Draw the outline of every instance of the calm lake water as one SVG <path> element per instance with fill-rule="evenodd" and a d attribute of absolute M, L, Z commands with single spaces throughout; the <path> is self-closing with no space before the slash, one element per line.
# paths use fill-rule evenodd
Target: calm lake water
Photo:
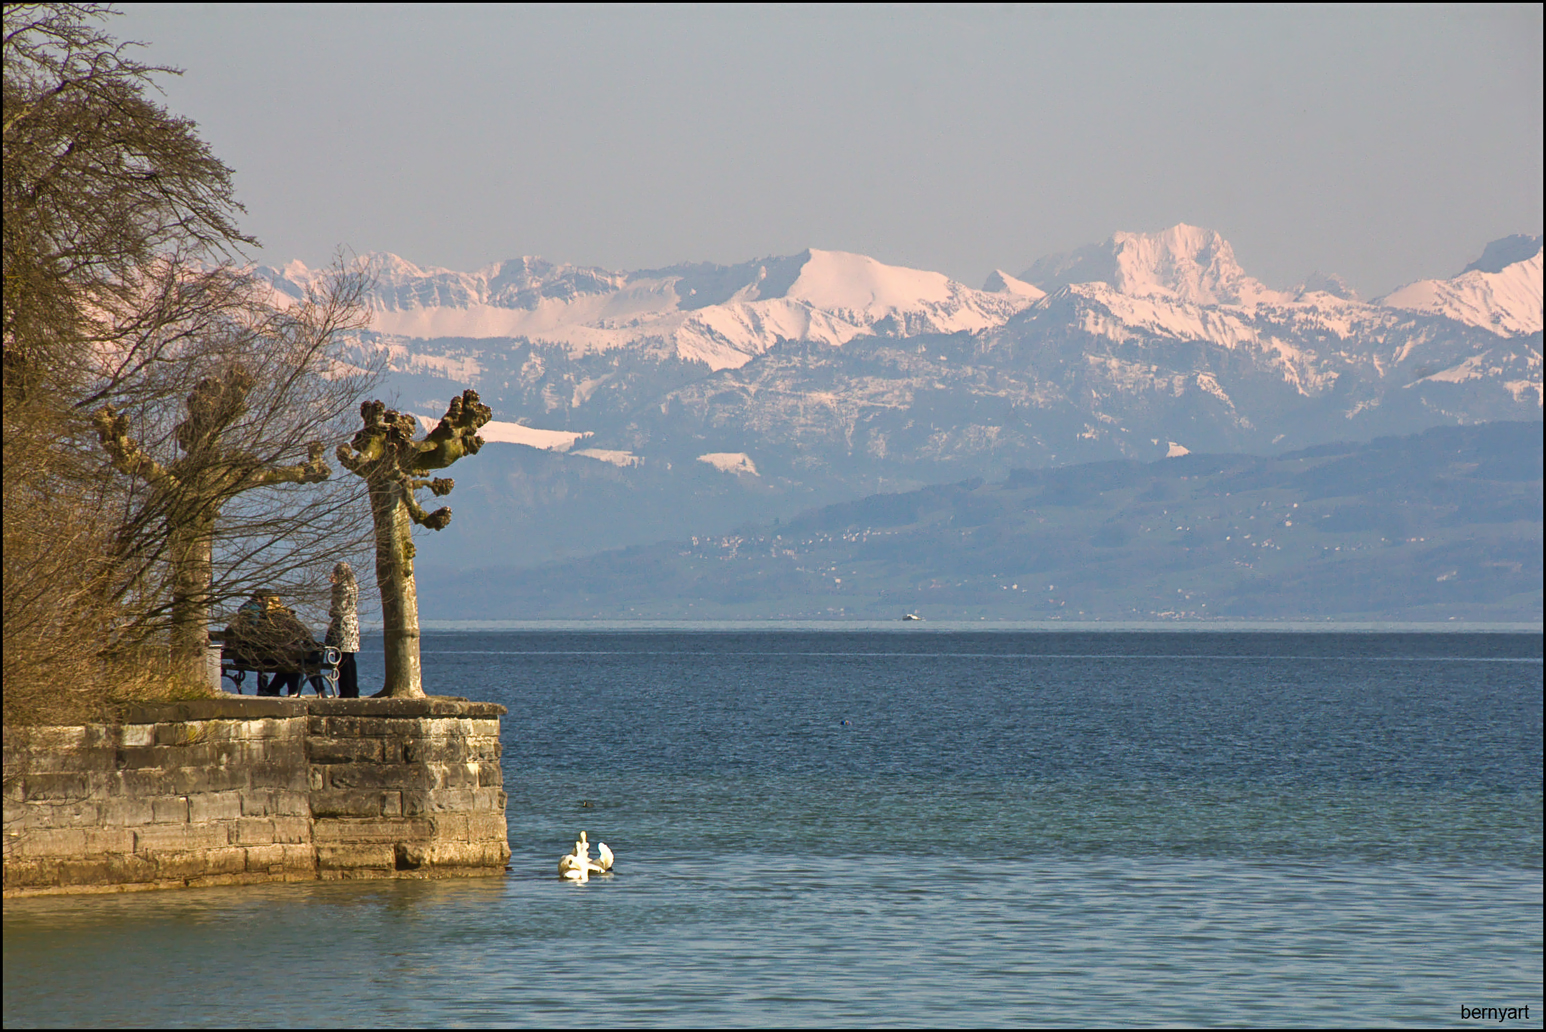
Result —
<path fill-rule="evenodd" d="M 502 702 L 512 870 L 506 877 L 463 882 L 326 884 L 7 901 L 4 925 L 5 1025 L 846 1025 L 1459 1024 L 1461 1006 L 1529 1007 L 1534 1027 L 1542 1014 L 1542 640 L 1539 634 L 948 633 L 905 627 L 893 632 L 437 633 L 425 637 L 426 684 L 434 691 Z M 618 874 L 577 887 L 555 879 L 556 862 L 582 828 L 616 850 Z M 367 651 L 361 686 L 381 677 Z"/>

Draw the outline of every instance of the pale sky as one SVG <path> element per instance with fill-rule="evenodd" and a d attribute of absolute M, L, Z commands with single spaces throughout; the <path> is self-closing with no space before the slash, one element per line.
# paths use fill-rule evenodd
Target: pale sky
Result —
<path fill-rule="evenodd" d="M 885 262 L 939 270 L 976 287 L 994 267 L 1018 273 L 1042 255 L 1101 240 L 1118 230 L 1153 231 L 1181 221 L 1220 230 L 1248 271 L 1275 287 L 1289 287 L 1313 269 L 1341 274 L 1368 297 L 1418 278 L 1455 275 L 1491 238 L 1542 231 L 1542 7 L 1137 8 L 1024 6 L 807 8 L 127 5 L 108 31 L 150 44 L 141 58 L 187 70 L 164 81 L 167 107 L 195 120 L 216 154 L 235 169 L 248 230 L 263 241 L 262 261 L 324 263 L 336 249 L 395 252 L 416 263 L 470 269 L 519 254 L 622 270 L 693 261 L 735 262 L 812 247 L 862 252 Z"/>

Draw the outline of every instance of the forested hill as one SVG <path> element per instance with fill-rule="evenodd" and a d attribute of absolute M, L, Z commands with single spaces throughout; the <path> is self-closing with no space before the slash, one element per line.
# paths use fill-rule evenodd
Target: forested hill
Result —
<path fill-rule="evenodd" d="M 1362 444 L 1327 445 L 1274 457 L 1193 454 L 1150 462 L 1116 461 L 1014 473 L 1000 483 L 969 481 L 814 509 L 788 522 L 748 526 L 731 535 L 660 543 L 527 570 L 488 570 L 420 583 L 437 616 L 456 619 L 634 618 L 898 618 L 906 611 L 937 619 L 1343 619 L 1540 621 L 1542 612 L 1542 434 L 1539 422 L 1446 427 Z"/>

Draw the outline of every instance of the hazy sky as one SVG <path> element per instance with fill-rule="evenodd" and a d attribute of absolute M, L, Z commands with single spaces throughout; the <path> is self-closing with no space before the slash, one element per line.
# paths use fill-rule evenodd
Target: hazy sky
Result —
<path fill-rule="evenodd" d="M 165 84 L 168 107 L 197 121 L 216 153 L 232 167 L 265 261 L 325 262 L 336 247 L 393 251 L 415 262 L 467 269 L 521 254 L 625 270 L 702 260 L 727 263 L 814 247 L 865 252 L 883 261 L 939 270 L 977 286 L 995 266 L 1017 273 L 1040 256 L 1129 231 L 1189 222 L 1222 231 L 1248 271 L 1281 288 L 1314 269 L 1341 273 L 1368 296 L 1420 277 L 1454 275 L 1490 238 L 1542 229 L 1542 7 L 1389 8 L 957 8 L 281 7 L 130 4 L 109 31 L 150 44 L 144 58 L 187 70 Z"/>

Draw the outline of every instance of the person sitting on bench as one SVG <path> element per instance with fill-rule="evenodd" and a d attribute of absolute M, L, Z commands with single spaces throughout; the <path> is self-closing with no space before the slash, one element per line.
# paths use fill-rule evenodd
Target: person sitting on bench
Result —
<path fill-rule="evenodd" d="M 307 628 L 281 600 L 279 594 L 260 590 L 239 608 L 235 619 L 225 632 L 225 646 L 237 665 L 258 669 L 258 696 L 298 695 L 305 665 L 309 657 L 321 648 Z M 264 668 L 274 668 L 278 674 L 271 683 Z"/>

